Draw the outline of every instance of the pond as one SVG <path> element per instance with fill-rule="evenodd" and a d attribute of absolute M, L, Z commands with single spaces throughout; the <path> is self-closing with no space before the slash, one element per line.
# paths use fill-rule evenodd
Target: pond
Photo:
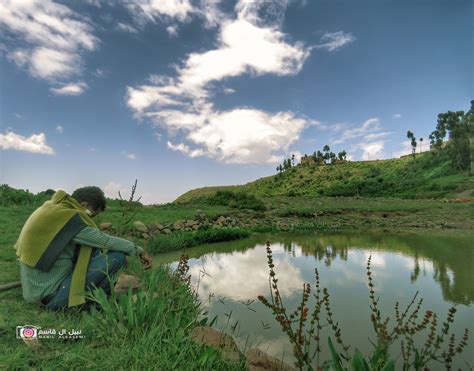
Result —
<path fill-rule="evenodd" d="M 353 233 L 319 233 L 262 235 L 238 241 L 201 246 L 188 250 L 190 271 L 194 287 L 198 288 L 199 297 L 210 318 L 218 317 L 212 326 L 232 334 L 242 350 L 257 347 L 292 364 L 292 348 L 269 310 L 257 300 L 258 294 L 270 298 L 265 241 L 271 242 L 279 288 L 285 304 L 290 313 L 300 304 L 303 282 L 315 283 L 314 271 L 316 267 L 320 274 L 321 286 L 329 289 L 333 316 L 340 325 L 344 342 L 351 345 L 350 355 L 355 347 L 369 355 L 372 348 L 370 341 L 375 339 L 370 317 L 366 267 L 368 257 L 372 255 L 372 269 L 376 293 L 380 298 L 379 306 L 383 316 L 394 317 L 394 306 L 397 301 L 404 307 L 417 291 L 424 300 L 420 313 L 430 310 L 438 314 L 439 329 L 452 305 L 457 309 L 453 328 L 458 340 L 466 327 L 472 332 L 474 320 L 474 287 L 473 278 L 474 248 L 471 237 L 419 234 Z M 456 357 L 455 368 L 469 369 L 465 362 L 474 365 L 474 342 L 471 338 L 464 352 Z M 161 254 L 156 259 L 156 263 L 169 263 L 175 269 L 180 253 Z M 328 329 L 323 332 L 323 359 L 330 359 L 326 337 L 334 337 L 332 332 Z M 443 364 L 431 363 L 431 369 L 444 369 Z M 392 352 L 393 357 L 400 356 L 400 347 L 396 346 Z M 311 294 L 309 308 L 313 308 L 314 300 Z"/>

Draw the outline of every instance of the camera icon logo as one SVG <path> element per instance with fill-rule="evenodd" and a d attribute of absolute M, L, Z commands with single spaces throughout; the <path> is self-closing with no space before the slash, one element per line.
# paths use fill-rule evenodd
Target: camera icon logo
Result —
<path fill-rule="evenodd" d="M 16 329 L 16 337 L 19 339 L 36 339 L 38 335 L 38 331 L 39 327 L 31 325 L 26 325 L 22 326 L 17 326 Z"/>

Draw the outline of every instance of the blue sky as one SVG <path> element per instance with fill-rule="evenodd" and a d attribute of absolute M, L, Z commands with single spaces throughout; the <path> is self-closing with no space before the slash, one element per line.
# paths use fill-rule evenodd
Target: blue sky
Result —
<path fill-rule="evenodd" d="M 449 110 L 466 110 L 473 95 L 473 74 L 472 5 L 470 1 L 410 0 L 345 1 L 335 0 L 276 0 L 271 2 L 190 0 L 142 1 L 0 1 L 0 77 L 0 182 L 37 192 L 48 188 L 72 190 L 81 185 L 99 185 L 113 198 L 121 189 L 126 195 L 135 178 L 139 181 L 138 192 L 146 203 L 168 202 L 191 188 L 214 185 L 240 184 L 275 173 L 275 167 L 285 157 L 313 152 L 328 143 L 335 152 L 345 148 L 353 160 L 389 158 L 407 153 L 406 130 L 426 139 L 435 126 L 437 114 Z"/>

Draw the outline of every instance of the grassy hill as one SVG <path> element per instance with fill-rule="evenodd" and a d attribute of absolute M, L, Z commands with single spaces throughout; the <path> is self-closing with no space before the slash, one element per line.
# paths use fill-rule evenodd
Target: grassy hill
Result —
<path fill-rule="evenodd" d="M 454 170 L 448 157 L 443 154 L 434 156 L 429 152 L 417 155 L 415 159 L 411 156 L 395 159 L 371 161 L 351 162 L 323 166 L 300 164 L 282 173 L 262 178 L 244 185 L 200 188 L 189 191 L 179 197 L 176 202 L 184 202 L 213 195 L 216 191 L 221 190 L 243 191 L 258 196 L 274 196 L 278 195 L 295 196 L 355 196 L 378 197 L 423 198 L 458 197 L 474 197 L 474 176 L 458 173 Z"/>

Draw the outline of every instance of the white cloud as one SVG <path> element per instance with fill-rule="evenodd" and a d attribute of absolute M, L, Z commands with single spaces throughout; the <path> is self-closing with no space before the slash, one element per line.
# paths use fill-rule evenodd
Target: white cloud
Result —
<path fill-rule="evenodd" d="M 375 132 L 380 131 L 380 122 L 379 118 L 375 117 L 367 120 L 359 127 L 344 130 L 343 128 L 345 125 L 338 126 L 337 129 L 338 132 L 342 132 L 338 139 L 334 140 L 331 144 L 333 145 L 337 144 L 341 144 L 353 139 L 368 136 L 371 140 L 370 135 L 372 134 L 376 136 Z M 382 133 L 378 133 L 379 135 Z"/>
<path fill-rule="evenodd" d="M 186 21 L 195 10 L 189 0 L 168 0 L 164 1 L 156 0 L 136 0 L 136 1 L 127 3 L 127 7 L 136 18 L 143 22 L 152 21 L 154 22 L 161 19 L 174 19 L 181 22 Z"/>
<path fill-rule="evenodd" d="M 122 155 L 124 155 L 127 159 L 132 160 L 136 160 L 137 158 L 136 154 L 125 151 L 122 151 Z"/>
<path fill-rule="evenodd" d="M 225 297 L 235 301 L 252 299 L 260 295 L 268 293 L 268 267 L 265 261 L 265 247 L 258 244 L 255 248 L 242 252 L 234 252 L 230 254 L 211 254 L 204 256 L 202 260 L 191 265 L 189 272 L 192 278 L 192 284 L 196 287 L 200 276 L 199 296 L 206 303 L 212 293 L 217 297 Z M 304 285 L 301 270 L 293 264 L 290 257 L 286 254 L 275 254 L 279 244 L 274 244 L 272 248 L 274 255 L 274 260 L 279 280 L 279 289 L 282 296 L 289 296 Z M 252 282 L 251 286 L 244 282 Z M 202 275 L 203 270 L 207 275 Z M 241 272 L 246 272 L 244 276 Z"/>
<path fill-rule="evenodd" d="M 234 163 L 262 163 L 277 162 L 292 143 L 296 141 L 304 128 L 312 123 L 308 120 L 296 117 L 292 112 L 282 112 L 270 113 L 248 107 L 232 109 L 221 112 L 216 110 L 211 101 L 217 83 L 227 78 L 249 74 L 254 76 L 267 74 L 286 75 L 293 75 L 299 72 L 310 53 L 310 49 L 298 42 L 291 44 L 286 41 L 286 35 L 277 28 L 265 26 L 257 14 L 261 7 L 240 0 L 236 6 L 237 18 L 231 20 L 226 17 L 221 21 L 216 48 L 205 52 L 189 54 L 183 63 L 176 68 L 176 77 L 154 75 L 150 79 L 151 84 L 127 88 L 127 105 L 132 109 L 137 117 L 146 117 L 152 120 L 156 127 L 163 127 L 173 134 L 180 130 L 184 135 L 186 143 L 169 143 L 168 147 L 193 157 L 206 156 L 220 161 Z"/>
<path fill-rule="evenodd" d="M 50 91 L 57 95 L 62 95 L 75 96 L 79 95 L 83 93 L 87 87 L 87 84 L 83 83 L 84 82 L 81 82 L 77 83 L 73 83 L 65 84 L 60 87 L 54 88 L 50 88 Z"/>
<path fill-rule="evenodd" d="M 46 137 L 44 133 L 37 134 L 33 134 L 28 137 L 22 136 L 11 131 L 0 135 L 0 149 L 7 150 L 15 150 L 19 151 L 35 153 L 52 155 L 56 152 L 46 143 Z"/>
<path fill-rule="evenodd" d="M 322 43 L 313 47 L 320 49 L 325 49 L 329 51 L 334 51 L 340 48 L 345 45 L 350 43 L 356 40 L 355 36 L 350 33 L 346 33 L 342 31 L 331 33 L 326 33 L 320 38 Z"/>
<path fill-rule="evenodd" d="M 412 154 L 411 140 L 406 140 L 402 142 L 399 150 L 394 152 L 393 153 L 393 157 L 396 158 L 407 155 Z"/>
<path fill-rule="evenodd" d="M 60 134 L 62 134 L 64 130 L 63 126 L 59 125 L 57 125 L 55 130 Z"/>
<path fill-rule="evenodd" d="M 120 22 L 118 22 L 116 28 L 117 30 L 130 33 L 138 33 L 138 30 L 134 27 L 129 24 L 124 23 Z"/>
<path fill-rule="evenodd" d="M 365 160 L 374 160 L 383 158 L 384 152 L 383 152 L 385 144 L 385 142 L 383 141 L 377 141 L 373 142 L 369 142 L 359 143 L 356 147 L 362 151 L 362 159 Z"/>
<path fill-rule="evenodd" d="M 122 195 L 124 191 L 124 187 L 120 184 L 113 181 L 110 181 L 102 188 L 106 196 L 107 197 L 112 198 L 114 199 L 119 197 L 119 191 Z"/>
<path fill-rule="evenodd" d="M 394 133 L 392 132 L 383 132 L 379 133 L 371 133 L 364 136 L 364 139 L 367 140 L 381 139 L 386 137 Z"/>
<path fill-rule="evenodd" d="M 223 91 L 224 94 L 231 94 L 235 92 L 235 89 L 229 88 L 224 88 Z"/>
<path fill-rule="evenodd" d="M 24 1 L 2 0 L 0 4 L 0 28 L 6 35 L 14 40 L 14 45 L 19 45 L 19 39 L 26 44 L 15 49 L 9 48 L 8 57 L 20 67 L 26 67 L 30 74 L 37 78 L 53 81 L 65 79 L 80 72 L 83 62 L 80 54 L 84 51 L 91 51 L 97 48 L 98 40 L 92 33 L 93 29 L 89 21 L 84 17 L 74 12 L 66 5 L 55 3 L 49 0 L 39 1 Z"/>
<path fill-rule="evenodd" d="M 393 118 L 400 118 L 403 116 L 399 113 L 397 113 L 393 115 Z"/>
<path fill-rule="evenodd" d="M 178 34 L 178 29 L 176 25 L 172 25 L 174 26 L 168 26 L 166 29 L 166 30 L 171 37 L 176 37 Z"/>
<path fill-rule="evenodd" d="M 178 144 L 174 144 L 169 141 L 167 143 L 167 147 L 172 150 L 174 151 L 178 151 L 182 153 L 187 155 L 192 158 L 199 157 L 204 155 L 204 151 L 200 149 L 191 150 L 188 145 L 187 145 L 183 143 Z"/>

